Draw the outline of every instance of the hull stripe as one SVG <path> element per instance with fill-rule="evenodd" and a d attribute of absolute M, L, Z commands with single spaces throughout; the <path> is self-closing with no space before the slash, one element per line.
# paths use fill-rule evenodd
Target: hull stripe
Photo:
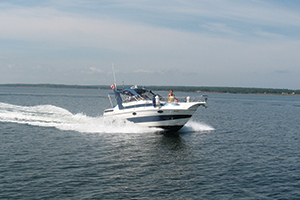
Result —
<path fill-rule="evenodd" d="M 154 126 L 152 127 L 161 128 L 165 130 L 163 131 L 170 132 L 175 132 L 179 130 L 183 127 L 183 125 L 177 126 L 179 125 L 175 126 Z"/>
<path fill-rule="evenodd" d="M 162 121 L 171 120 L 187 118 L 189 118 L 193 115 L 157 115 L 155 116 L 151 116 L 139 117 L 131 118 L 127 118 L 127 120 L 135 123 L 150 122 Z"/>

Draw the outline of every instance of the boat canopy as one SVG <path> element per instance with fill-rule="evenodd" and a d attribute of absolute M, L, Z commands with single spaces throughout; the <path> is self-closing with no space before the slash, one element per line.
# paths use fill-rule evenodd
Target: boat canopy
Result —
<path fill-rule="evenodd" d="M 123 107 L 122 103 L 130 102 L 134 101 L 149 100 L 153 101 L 154 96 L 158 96 L 160 101 L 164 101 L 164 99 L 160 94 L 156 94 L 151 91 L 151 90 L 144 88 L 140 89 L 142 88 L 133 87 L 135 88 L 125 89 L 114 89 L 114 93 L 108 93 L 111 94 L 115 94 L 115 98 L 120 109 L 124 108 Z M 109 96 L 110 98 L 110 95 Z M 112 105 L 112 102 L 111 103 Z"/>

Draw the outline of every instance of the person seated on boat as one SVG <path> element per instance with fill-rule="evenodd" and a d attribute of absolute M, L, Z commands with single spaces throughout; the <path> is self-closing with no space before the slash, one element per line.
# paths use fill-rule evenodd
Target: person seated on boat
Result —
<path fill-rule="evenodd" d="M 178 100 L 175 96 L 172 89 L 171 89 L 169 94 L 168 97 L 168 102 L 178 102 Z"/>
<path fill-rule="evenodd" d="M 127 99 L 128 103 L 130 101 L 136 100 L 135 99 L 132 93 L 129 93 L 129 97 L 128 95 Z"/>

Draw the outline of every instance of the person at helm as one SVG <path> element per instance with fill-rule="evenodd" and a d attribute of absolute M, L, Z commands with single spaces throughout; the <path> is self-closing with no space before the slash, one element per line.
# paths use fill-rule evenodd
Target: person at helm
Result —
<path fill-rule="evenodd" d="M 169 94 L 168 97 L 168 102 L 177 102 L 178 100 L 175 96 L 172 89 L 171 89 Z"/>

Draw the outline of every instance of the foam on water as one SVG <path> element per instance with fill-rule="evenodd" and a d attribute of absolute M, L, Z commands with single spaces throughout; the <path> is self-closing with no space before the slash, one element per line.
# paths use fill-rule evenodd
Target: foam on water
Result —
<path fill-rule="evenodd" d="M 210 131 L 215 130 L 214 128 L 206 124 L 199 122 L 192 121 L 190 120 L 182 129 L 181 128 L 179 132 L 195 132 Z"/>
<path fill-rule="evenodd" d="M 87 133 L 133 133 L 152 132 L 161 131 L 160 129 L 156 129 L 144 127 L 138 125 L 128 121 L 119 119 L 118 120 L 105 118 L 101 116 L 95 117 L 89 117 L 82 113 L 74 114 L 65 109 L 51 105 L 25 106 L 21 106 L 13 105 L 5 103 L 0 103 L 0 122 L 9 122 L 23 124 L 27 124 L 35 126 L 48 127 L 54 127 L 61 130 L 69 130 Z M 215 130 L 207 125 L 206 125 L 195 122 L 189 122 L 182 128 L 181 132 L 187 132 L 204 131 Z"/>

